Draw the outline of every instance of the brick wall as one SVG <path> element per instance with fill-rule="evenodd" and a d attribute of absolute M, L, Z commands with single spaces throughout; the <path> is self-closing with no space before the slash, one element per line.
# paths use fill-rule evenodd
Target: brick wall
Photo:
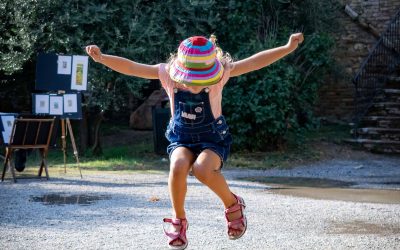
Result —
<path fill-rule="evenodd" d="M 331 121 L 343 121 L 347 122 L 351 120 L 353 108 L 353 99 L 354 89 L 351 81 L 377 40 L 372 34 L 364 29 L 351 19 L 345 12 L 344 7 L 337 13 L 337 17 L 340 28 L 334 35 L 336 42 L 334 54 L 339 66 L 337 72 L 330 76 L 320 90 L 320 100 L 317 106 L 316 110 L 316 114 Z M 348 5 L 364 19 L 374 26 L 380 33 L 384 31 L 392 18 L 400 8 L 400 0 L 338 0 L 343 6 Z"/>

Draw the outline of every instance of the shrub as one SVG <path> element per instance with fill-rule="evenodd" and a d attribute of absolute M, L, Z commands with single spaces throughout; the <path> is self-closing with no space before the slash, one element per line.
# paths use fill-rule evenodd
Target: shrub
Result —
<path fill-rule="evenodd" d="M 304 31 L 306 38 L 305 44 L 294 54 L 264 69 L 231 80 L 224 93 L 223 107 L 236 139 L 234 147 L 255 150 L 274 148 L 281 145 L 288 129 L 299 131 L 313 123 L 312 108 L 317 95 L 318 86 L 322 79 L 322 73 L 330 61 L 329 49 L 332 45 L 332 40 L 323 32 L 331 27 L 333 1 L 304 0 L 300 1 L 267 0 L 249 1 L 232 0 L 228 1 L 210 0 L 205 1 L 145 0 L 123 0 L 109 1 L 101 0 L 85 1 L 81 0 L 61 1 L 40 0 L 18 1 L 5 0 L 0 5 L 0 13 L 4 14 L 4 24 L 0 26 L 0 45 L 2 45 L 0 69 L 1 84 L 10 86 L 15 83 L 24 86 L 25 91 L 18 96 L 12 95 L 13 99 L 29 100 L 29 90 L 33 90 L 36 53 L 40 51 L 73 54 L 84 54 L 83 47 L 89 44 L 98 44 L 105 53 L 123 56 L 142 63 L 152 64 L 166 61 L 170 53 L 175 52 L 180 41 L 188 36 L 216 34 L 222 48 L 232 54 L 234 58 L 241 59 L 263 50 L 285 44 L 290 34 L 297 31 Z M 91 63 L 89 77 L 89 95 L 86 102 L 88 109 L 129 112 L 128 98 L 134 96 L 138 98 L 143 97 L 144 86 L 149 85 L 149 81 L 123 75 L 107 70 L 101 65 Z M 24 81 L 15 81 L 17 74 L 25 76 Z M 4 92 L 0 97 L 9 95 Z"/>
<path fill-rule="evenodd" d="M 235 136 L 234 148 L 252 150 L 273 150 L 284 146 L 286 132 L 291 129 L 300 134 L 303 129 L 313 125 L 315 121 L 313 114 L 313 106 L 318 97 L 317 92 L 322 80 L 321 73 L 332 60 L 326 54 L 333 42 L 328 36 L 315 34 L 311 37 L 312 41 L 305 43 L 299 52 L 264 69 L 231 80 L 224 92 L 225 100 L 223 108 L 232 131 Z"/>

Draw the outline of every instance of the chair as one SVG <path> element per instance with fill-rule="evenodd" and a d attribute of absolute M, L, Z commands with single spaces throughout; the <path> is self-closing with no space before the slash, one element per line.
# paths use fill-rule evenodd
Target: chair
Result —
<path fill-rule="evenodd" d="M 17 118 L 14 122 L 12 129 L 10 140 L 6 146 L 6 150 L 2 175 L 2 180 L 3 182 L 6 173 L 7 167 L 10 169 L 14 182 L 17 182 L 16 178 L 15 171 L 12 161 L 13 152 L 18 149 L 39 149 L 41 159 L 41 163 L 39 169 L 38 176 L 40 179 L 44 168 L 46 175 L 47 181 L 49 178 L 47 162 L 47 156 L 51 137 L 54 124 L 55 118 L 48 119 L 22 118 Z"/>

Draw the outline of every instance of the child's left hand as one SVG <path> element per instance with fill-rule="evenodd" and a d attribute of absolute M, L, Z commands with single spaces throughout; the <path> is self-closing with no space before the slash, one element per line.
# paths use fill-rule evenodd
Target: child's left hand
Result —
<path fill-rule="evenodd" d="M 299 44 L 301 44 L 304 40 L 303 34 L 301 33 L 294 33 L 296 34 L 292 34 L 289 39 L 287 46 L 291 49 L 293 49 L 293 50 L 297 48 Z"/>

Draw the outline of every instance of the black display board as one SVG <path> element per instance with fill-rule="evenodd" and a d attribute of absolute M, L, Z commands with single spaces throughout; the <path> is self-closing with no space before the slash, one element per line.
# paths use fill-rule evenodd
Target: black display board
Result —
<path fill-rule="evenodd" d="M 54 53 L 39 53 L 37 57 L 36 68 L 36 77 L 35 88 L 36 90 L 51 91 L 87 91 L 88 56 L 70 55 L 58 55 Z"/>
<path fill-rule="evenodd" d="M 82 95 L 79 91 L 75 93 L 55 94 L 47 94 L 43 93 L 39 94 L 32 94 L 32 113 L 36 115 L 46 115 L 55 116 L 63 119 L 67 118 L 72 119 L 82 119 Z"/>
<path fill-rule="evenodd" d="M 40 53 L 37 58 L 36 71 L 36 82 L 35 89 L 38 90 L 51 91 L 51 90 L 55 91 L 62 90 L 71 90 L 71 74 L 68 75 L 64 74 L 57 74 L 58 64 L 58 54 L 48 54 Z"/>

